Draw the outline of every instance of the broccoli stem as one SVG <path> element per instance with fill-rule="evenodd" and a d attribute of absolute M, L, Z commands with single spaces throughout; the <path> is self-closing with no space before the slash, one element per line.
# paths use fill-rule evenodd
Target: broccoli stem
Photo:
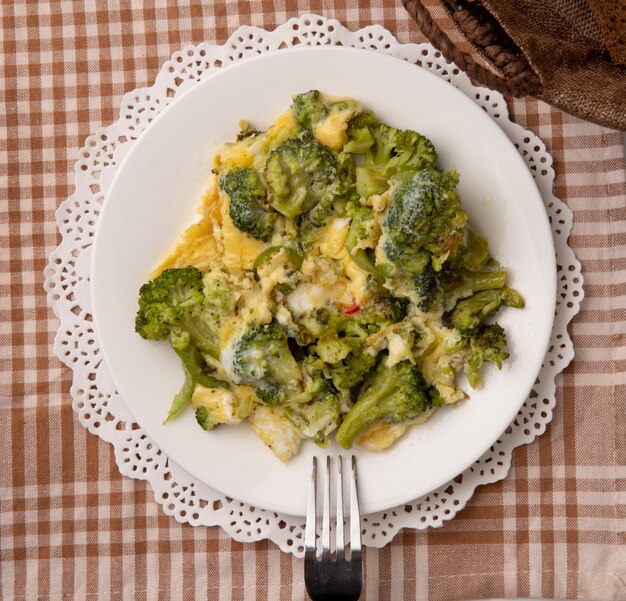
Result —
<path fill-rule="evenodd" d="M 479 292 L 468 298 L 458 302 L 451 315 L 451 323 L 458 331 L 466 331 L 478 326 L 487 318 L 492 315 L 503 305 L 518 308 L 524 308 L 524 300 L 518 292 L 510 288 L 504 288 L 496 290 L 487 290 Z"/>
<path fill-rule="evenodd" d="M 227 383 L 205 373 L 202 368 L 204 361 L 199 350 L 190 344 L 182 349 L 175 349 L 182 362 L 185 373 L 190 375 L 194 382 L 206 388 L 228 387 Z"/>
<path fill-rule="evenodd" d="M 271 246 L 260 253 L 252 266 L 256 269 L 263 265 L 271 262 L 272 256 L 284 248 L 287 254 L 289 260 L 297 270 L 301 269 L 303 261 L 303 256 L 290 246 Z"/>
<path fill-rule="evenodd" d="M 202 352 L 207 354 L 214 358 L 219 360 L 220 356 L 220 350 L 218 345 L 214 339 L 214 334 L 203 322 L 188 315 L 184 315 L 181 319 L 181 325 L 183 329 L 189 333 L 191 343 Z"/>
<path fill-rule="evenodd" d="M 180 390 L 175 396 L 173 400 L 169 411 L 163 423 L 165 424 L 178 415 L 191 400 L 195 387 L 196 383 L 192 375 L 183 362 L 183 367 L 185 374 L 185 379 L 183 385 Z"/>
<path fill-rule="evenodd" d="M 365 392 L 345 417 L 341 425 L 336 434 L 336 439 L 339 444 L 346 449 L 350 449 L 359 433 L 368 425 L 386 414 L 388 410 L 385 402 L 399 386 L 399 383 L 392 378 L 388 377 L 381 378 L 379 377 Z"/>
<path fill-rule="evenodd" d="M 468 225 L 467 232 L 467 240 L 464 246 L 462 258 L 463 264 L 469 269 L 476 271 L 483 270 L 489 259 L 488 241 Z"/>
<path fill-rule="evenodd" d="M 473 292 L 478 292 L 487 290 L 502 289 L 505 285 L 507 273 L 505 269 L 500 271 L 490 272 L 480 272 L 476 273 L 472 272 L 466 272 L 464 275 L 465 284 L 469 286 Z"/>

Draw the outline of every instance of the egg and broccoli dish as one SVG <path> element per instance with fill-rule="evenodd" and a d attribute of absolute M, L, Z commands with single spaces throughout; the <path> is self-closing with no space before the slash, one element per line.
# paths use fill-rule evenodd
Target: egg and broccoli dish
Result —
<path fill-rule="evenodd" d="M 295 96 L 289 109 L 267 131 L 258 131 L 244 121 L 236 141 L 226 143 L 216 151 L 209 186 L 202 200 L 200 220 L 183 233 L 178 243 L 140 291 L 135 330 L 146 340 L 168 340 L 181 361 L 185 378 L 165 421 L 173 418 L 190 405 L 200 427 L 207 431 L 246 422 L 283 462 L 294 456 L 305 438 L 325 447 L 332 436 L 346 450 L 356 444 L 371 450 L 383 450 L 438 408 L 468 397 L 455 381 L 463 371 L 471 387 L 481 386 L 481 365 L 491 362 L 499 367 L 508 356 L 504 328 L 487 320 L 503 306 L 522 308 L 525 302 L 517 291 L 506 286 L 507 272 L 489 253 L 487 240 L 469 225 L 457 189 L 459 174 L 439 169 L 434 144 L 419 133 L 387 126 L 353 99 L 328 97 L 314 90 Z"/>

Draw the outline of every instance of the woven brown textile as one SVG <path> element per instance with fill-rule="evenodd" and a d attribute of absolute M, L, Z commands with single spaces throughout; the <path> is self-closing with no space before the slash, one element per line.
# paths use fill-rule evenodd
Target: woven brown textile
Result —
<path fill-rule="evenodd" d="M 588 0 L 590 8 L 598 22 L 605 43 L 611 56 L 612 61 L 617 64 L 626 65 L 626 2 L 623 0 Z"/>
<path fill-rule="evenodd" d="M 612 128 L 626 130 L 626 67 L 613 63 L 604 41 L 607 29 L 606 20 L 600 28 L 586 0 L 560 0 L 548 3 L 537 0 L 483 0 L 479 3 L 466 0 L 442 0 L 442 5 L 450 11 L 451 21 L 488 62 L 491 69 L 486 69 L 460 50 L 430 16 L 424 3 L 419 0 L 403 0 L 404 5 L 426 35 L 445 56 L 467 72 L 470 77 L 479 83 L 516 97 L 532 95 L 581 118 Z M 621 17 L 616 8 L 611 14 L 612 23 L 620 23 L 611 29 L 613 46 L 620 48 Z"/>

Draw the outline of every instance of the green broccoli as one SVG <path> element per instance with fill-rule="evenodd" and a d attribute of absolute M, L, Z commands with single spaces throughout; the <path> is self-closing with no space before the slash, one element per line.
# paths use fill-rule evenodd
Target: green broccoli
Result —
<path fill-rule="evenodd" d="M 347 153 L 341 152 L 335 156 L 336 160 L 336 176 L 334 184 L 318 203 L 307 213 L 306 218 L 316 227 L 320 227 L 324 225 L 331 214 L 335 211 L 342 215 L 343 211 L 343 204 L 338 201 L 353 199 L 358 198 L 354 189 L 355 175 L 355 165 L 352 156 Z"/>
<path fill-rule="evenodd" d="M 518 292 L 510 288 L 503 288 L 495 290 L 487 290 L 476 293 L 470 297 L 460 301 L 456 305 L 450 316 L 450 324 L 460 332 L 467 332 L 478 326 L 487 318 L 497 312 L 502 305 L 518 308 L 524 308 L 524 300 Z"/>
<path fill-rule="evenodd" d="M 300 431 L 304 437 L 311 439 L 321 446 L 328 446 L 328 435 L 337 428 L 341 418 L 341 407 L 340 400 L 332 383 L 324 374 L 324 363 L 309 355 L 302 361 L 302 367 L 305 378 L 305 384 L 304 391 L 292 398 L 289 405 L 285 410 L 285 415 Z"/>
<path fill-rule="evenodd" d="M 488 240 L 476 232 L 471 226 L 467 225 L 465 233 L 465 240 L 462 246 L 458 249 L 457 256 L 458 262 L 462 268 L 472 271 L 483 271 L 490 259 L 488 244 Z"/>
<path fill-rule="evenodd" d="M 285 412 L 285 416 L 295 425 L 305 438 L 312 440 L 320 446 L 324 447 L 328 446 L 329 442 L 328 435 L 337 428 L 341 417 L 341 407 L 339 399 L 336 394 L 328 393 L 320 398 L 304 405 L 298 405 L 286 407 Z"/>
<path fill-rule="evenodd" d="M 307 92 L 299 94 L 293 97 L 291 108 L 296 122 L 301 128 L 311 129 L 314 124 L 323 120 L 329 114 L 328 106 L 324 103 L 318 90 L 311 90 Z"/>
<path fill-rule="evenodd" d="M 211 415 L 208 410 L 205 406 L 201 406 L 196 408 L 195 413 L 196 420 L 203 430 L 211 430 L 215 428 L 218 424 Z"/>
<path fill-rule="evenodd" d="M 302 374 L 289 348 L 286 334 L 276 321 L 266 325 L 260 326 L 256 325 L 247 330 L 238 340 L 235 347 L 232 369 L 234 378 L 238 383 L 252 385 L 262 401 L 268 404 L 279 404 L 284 402 L 289 394 L 297 389 L 298 384 L 302 378 Z"/>
<path fill-rule="evenodd" d="M 363 382 L 376 363 L 376 357 L 359 348 L 352 351 L 342 360 L 336 364 L 328 367 L 328 376 L 331 380 L 343 399 L 350 399 L 355 388 Z"/>
<path fill-rule="evenodd" d="M 220 179 L 220 186 L 230 197 L 229 211 L 232 221 L 237 228 L 254 238 L 264 241 L 268 241 L 272 234 L 276 216 L 267 205 L 267 195 L 257 171 L 252 168 L 234 168 L 222 175 Z"/>
<path fill-rule="evenodd" d="M 348 142 L 344 146 L 344 151 L 356 154 L 364 154 L 374 143 L 374 137 L 371 131 L 380 124 L 372 111 L 365 111 L 355 116 L 349 121 L 347 131 Z"/>
<path fill-rule="evenodd" d="M 378 419 L 382 419 L 390 423 L 400 423 L 412 420 L 430 407 L 430 396 L 428 386 L 419 369 L 408 361 L 403 361 L 390 368 L 386 368 L 386 362 L 384 357 L 369 380 L 365 385 L 356 403 L 346 415 L 336 434 L 336 440 L 343 447 L 347 449 L 351 448 L 355 439 L 364 428 Z"/>
<path fill-rule="evenodd" d="M 381 270 L 376 267 L 374 256 L 374 248 L 380 233 L 379 227 L 374 217 L 372 209 L 359 203 L 358 201 L 351 201 L 347 203 L 346 211 L 351 220 L 349 231 L 345 243 L 345 247 L 352 259 L 363 269 L 369 273 L 375 275 L 381 275 Z M 371 245 L 366 248 L 359 247 L 358 245 L 364 243 Z"/>
<path fill-rule="evenodd" d="M 227 384 L 211 375 L 212 369 L 205 358 L 205 354 L 215 359 L 219 358 L 219 349 L 214 329 L 220 315 L 230 310 L 232 306 L 227 300 L 228 294 L 225 283 L 208 287 L 209 295 L 205 296 L 205 286 L 201 272 L 194 267 L 167 269 L 151 282 L 143 285 L 140 290 L 139 299 L 139 310 L 136 315 L 135 326 L 137 332 L 144 338 L 150 340 L 161 340 L 169 337 L 172 346 L 182 361 L 185 374 L 185 381 L 180 391 L 174 398 L 166 422 L 180 413 L 190 400 L 197 384 L 208 388 L 225 387 Z"/>
<path fill-rule="evenodd" d="M 300 138 L 288 138 L 269 154 L 264 171 L 264 175 L 270 190 L 270 204 L 274 209 L 288 218 L 292 219 L 311 210 L 320 203 L 328 207 L 343 190 L 338 177 L 337 160 L 332 152 L 310 136 Z"/>
<path fill-rule="evenodd" d="M 489 263 L 486 270 L 482 271 L 469 271 L 465 269 L 457 270 L 446 265 L 439 275 L 439 282 L 444 295 L 444 311 L 451 311 L 459 300 L 466 298 L 477 292 L 500 289 L 505 286 L 507 275 L 507 271 L 500 266 L 497 262 L 494 261 Z"/>
<path fill-rule="evenodd" d="M 504 330 L 498 323 L 494 324 L 481 325 L 471 332 L 468 341 L 469 345 L 468 354 L 464 364 L 464 370 L 468 378 L 470 385 L 474 388 L 478 388 L 481 383 L 480 370 L 483 363 L 488 362 L 495 363 L 500 370 L 503 362 L 509 357 L 509 353 L 505 350 L 507 342 Z"/>
<path fill-rule="evenodd" d="M 234 312 L 237 299 L 232 284 L 228 279 L 225 274 L 219 272 L 205 275 L 203 279 L 205 285 L 204 290 L 205 299 L 204 310 L 214 329 L 217 330 L 222 321 L 225 316 L 230 315 Z"/>
<path fill-rule="evenodd" d="M 367 322 L 364 327 L 359 321 L 360 315 L 345 315 L 331 311 L 317 316 L 322 322 L 317 337 L 317 343 L 313 346 L 309 347 L 309 351 L 321 359 L 323 363 L 323 369 L 325 377 L 330 380 L 343 399 L 350 399 L 352 390 L 362 382 L 375 363 L 376 357 L 365 352 L 363 346 L 363 342 L 368 334 Z"/>
<path fill-rule="evenodd" d="M 396 264 L 397 269 L 411 273 L 421 273 L 430 260 L 435 271 L 439 271 L 449 256 L 454 254 L 463 239 L 464 228 L 468 215 L 462 210 L 460 198 L 456 190 L 458 179 L 456 172 L 443 173 L 432 169 L 423 169 L 405 180 L 396 182 L 390 200 L 383 218 L 383 248 L 388 259 Z"/>
<path fill-rule="evenodd" d="M 193 267 L 167 269 L 154 280 L 142 286 L 139 293 L 139 310 L 136 315 L 135 328 L 138 334 L 147 340 L 163 340 L 169 336 L 175 348 L 183 348 L 189 344 L 216 359 L 221 355 L 213 327 L 214 315 L 205 302 L 204 285 L 201 272 Z"/>
<path fill-rule="evenodd" d="M 402 298 L 398 298 L 386 289 L 381 287 L 364 305 L 360 307 L 360 311 L 354 314 L 354 319 L 370 334 L 375 332 L 386 325 L 400 322 L 405 318 L 409 300 Z"/>
<path fill-rule="evenodd" d="M 228 387 L 227 383 L 214 376 L 214 368 L 208 364 L 200 351 L 193 344 L 189 344 L 183 347 L 174 347 L 175 351 L 181 360 L 183 364 L 185 371 L 192 379 L 194 384 L 198 384 L 206 388 Z"/>
<path fill-rule="evenodd" d="M 421 311 L 428 312 L 432 311 L 436 306 L 436 301 L 440 298 L 440 293 L 438 284 L 437 275 L 431 264 L 429 262 L 422 272 L 414 276 L 414 289 L 417 302 L 417 306 Z"/>
<path fill-rule="evenodd" d="M 438 276 L 439 283 L 444 296 L 444 311 L 451 311 L 459 300 L 468 297 L 477 292 L 504 288 L 506 282 L 507 272 L 499 263 L 490 257 L 487 240 L 470 227 L 466 225 L 465 241 L 457 250 L 455 254 L 444 264 Z"/>
<path fill-rule="evenodd" d="M 365 162 L 356 168 L 356 189 L 360 196 L 365 198 L 385 192 L 389 187 L 389 180 L 400 171 L 413 172 L 428 167 L 434 167 L 438 159 L 434 146 L 427 138 L 412 130 L 399 130 L 382 123 L 378 123 L 371 111 L 355 116 L 349 124 L 347 132 L 349 142 L 344 147 L 344 152 L 365 153 Z"/>
<path fill-rule="evenodd" d="M 323 98 L 318 90 L 311 90 L 307 92 L 299 94 L 293 97 L 291 108 L 296 122 L 299 127 L 304 130 L 313 131 L 316 125 L 323 121 L 329 114 L 331 110 L 336 110 L 348 113 L 347 118 L 361 109 L 357 103 L 350 99 L 340 99 L 334 100 Z"/>

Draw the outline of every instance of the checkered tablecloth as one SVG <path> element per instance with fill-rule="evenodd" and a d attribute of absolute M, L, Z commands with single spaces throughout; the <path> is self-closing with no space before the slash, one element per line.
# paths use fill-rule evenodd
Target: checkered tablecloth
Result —
<path fill-rule="evenodd" d="M 241 23 L 271 28 L 305 11 L 336 18 L 351 29 L 379 22 L 403 41 L 425 41 L 398 1 L 335 0 L 149 1 L 9 1 L 1 3 L 0 180 L 2 207 L 0 214 L 0 599 L 14 599 L 305 599 L 302 561 L 281 553 L 272 543 L 239 544 L 231 540 L 219 529 L 181 525 L 162 513 L 145 482 L 120 477 L 109 445 L 87 432 L 77 422 L 71 408 L 70 373 L 52 354 L 51 347 L 58 324 L 47 306 L 41 280 L 48 256 L 59 241 L 53 211 L 72 191 L 73 164 L 86 136 L 115 119 L 123 92 L 151 84 L 162 63 L 185 44 L 210 40 L 220 43 Z M 575 211 L 571 243 L 584 267 L 586 299 L 571 328 L 577 357 L 558 381 L 558 402 L 551 427 L 534 443 L 516 450 L 510 475 L 502 482 L 479 488 L 462 513 L 439 529 L 401 532 L 386 548 L 365 550 L 365 599 L 475 599 L 493 597 L 541 597 L 626 600 L 626 178 L 621 134 L 580 121 L 532 99 L 510 102 L 514 120 L 540 135 L 555 159 L 555 193 Z"/>

